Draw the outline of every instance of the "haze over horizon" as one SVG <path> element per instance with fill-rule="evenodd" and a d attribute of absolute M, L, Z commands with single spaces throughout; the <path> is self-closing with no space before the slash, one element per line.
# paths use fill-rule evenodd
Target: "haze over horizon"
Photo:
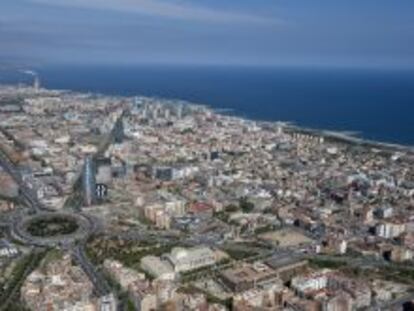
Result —
<path fill-rule="evenodd" d="M 406 0 L 390 1 L 384 0 L 350 1 L 304 0 L 280 0 L 276 1 L 254 0 L 227 1 L 209 0 L 87 0 L 3 0 L 0 6 L 0 66 L 17 65 L 31 66 L 57 64 L 182 64 L 273 65 L 296 65 L 414 68 L 414 2 Z"/>

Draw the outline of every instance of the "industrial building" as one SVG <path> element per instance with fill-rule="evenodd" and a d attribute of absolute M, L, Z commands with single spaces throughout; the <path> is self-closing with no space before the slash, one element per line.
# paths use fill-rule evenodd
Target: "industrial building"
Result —
<path fill-rule="evenodd" d="M 256 263 L 254 264 L 246 264 L 242 266 L 236 268 L 232 268 L 225 270 L 220 273 L 220 278 L 227 287 L 234 292 L 241 292 L 245 291 L 261 286 L 268 284 L 272 284 L 278 281 L 278 277 L 277 272 L 262 263 Z"/>
<path fill-rule="evenodd" d="M 212 265 L 214 265 L 216 261 L 216 257 L 214 253 L 210 248 L 206 247 L 201 247 L 185 248 L 177 247 L 172 249 L 171 253 L 163 256 L 163 258 L 169 262 L 173 267 L 175 272 L 185 272 Z"/>
<path fill-rule="evenodd" d="M 172 280 L 175 278 L 175 274 L 173 268 L 169 262 L 164 260 L 162 260 L 158 257 L 154 256 L 146 256 L 141 259 L 140 264 L 142 269 L 149 274 L 154 277 L 158 279 Z"/>
<path fill-rule="evenodd" d="M 282 256 L 277 256 L 270 259 L 265 262 L 268 266 L 272 268 L 276 272 L 278 277 L 284 282 L 288 282 L 294 277 L 306 271 L 308 264 L 308 260 L 301 257 L 297 257 L 290 255 L 280 255 Z"/>

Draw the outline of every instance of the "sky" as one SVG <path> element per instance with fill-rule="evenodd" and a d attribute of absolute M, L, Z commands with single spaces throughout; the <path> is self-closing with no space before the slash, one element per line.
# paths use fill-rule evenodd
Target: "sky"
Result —
<path fill-rule="evenodd" d="M 407 67 L 414 67 L 414 0 L 408 0 L 0 0 L 0 66 L 61 64 L 184 64 L 255 65 L 291 65 Z"/>

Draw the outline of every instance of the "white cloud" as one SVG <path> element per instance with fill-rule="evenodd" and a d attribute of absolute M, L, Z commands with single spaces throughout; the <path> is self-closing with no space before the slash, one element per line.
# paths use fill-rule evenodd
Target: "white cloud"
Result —
<path fill-rule="evenodd" d="M 180 3 L 163 0 L 30 0 L 33 2 L 57 6 L 63 6 L 95 9 L 110 10 L 134 13 L 150 16 L 155 16 L 178 19 L 217 23 L 238 23 L 261 24 L 268 25 L 285 23 L 281 20 L 276 18 L 272 18 L 243 13 L 218 10 L 204 7 Z"/>

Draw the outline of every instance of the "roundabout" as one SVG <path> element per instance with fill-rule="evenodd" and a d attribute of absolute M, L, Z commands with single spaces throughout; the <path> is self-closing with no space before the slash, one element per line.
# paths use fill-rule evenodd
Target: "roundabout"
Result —
<path fill-rule="evenodd" d="M 66 246 L 85 239 L 94 231 L 94 222 L 90 217 L 80 213 L 79 214 L 64 212 L 42 212 L 34 215 L 27 215 L 23 217 L 20 217 L 13 222 L 12 233 L 14 237 L 22 243 L 37 246 Z"/>

